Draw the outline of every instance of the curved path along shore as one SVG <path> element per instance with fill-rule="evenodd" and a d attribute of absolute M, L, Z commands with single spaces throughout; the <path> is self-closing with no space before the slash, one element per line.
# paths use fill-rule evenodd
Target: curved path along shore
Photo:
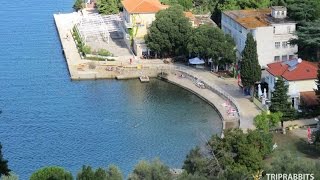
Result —
<path fill-rule="evenodd" d="M 79 17 L 79 13 L 71 13 L 67 14 L 55 14 L 54 17 L 57 28 L 60 38 L 62 46 L 66 59 L 71 79 L 75 80 L 88 79 L 111 78 L 125 79 L 132 78 L 136 78 L 142 75 L 147 75 L 153 77 L 157 76 L 158 72 L 168 71 L 173 73 L 168 73 L 168 80 L 189 90 L 206 100 L 219 111 L 222 119 L 226 122 L 234 122 L 240 118 L 240 128 L 246 131 L 248 129 L 254 129 L 253 118 L 260 113 L 260 110 L 247 98 L 240 92 L 236 79 L 223 79 L 219 78 L 210 72 L 205 70 L 197 69 L 178 64 L 164 64 L 162 60 L 134 60 L 133 63 L 129 63 L 130 57 L 124 57 L 118 58 L 116 62 L 110 62 L 100 61 L 95 63 L 96 68 L 92 69 L 88 68 L 88 64 L 92 61 L 82 59 L 79 54 L 71 34 L 71 31 L 75 23 Z M 194 81 L 189 78 L 180 78 L 174 74 L 175 70 L 178 73 L 185 73 L 186 75 L 190 75 L 207 85 L 206 89 L 202 89 L 196 86 Z M 238 113 L 238 116 L 230 116 L 227 112 L 227 108 L 222 106 L 226 101 L 228 98 L 232 103 L 233 107 L 237 109 Z M 208 89 L 207 90 L 208 85 L 219 92 L 221 94 L 214 93 L 214 91 Z M 111 71 L 107 71 L 106 67 L 110 68 L 111 67 L 118 67 Z M 137 66 L 144 67 L 138 69 Z"/>
<path fill-rule="evenodd" d="M 235 101 L 237 106 L 238 106 L 240 115 L 240 128 L 244 130 L 250 129 L 254 129 L 255 127 L 253 124 L 253 120 L 256 115 L 260 114 L 261 110 L 253 103 L 251 102 L 249 98 L 245 97 L 239 87 L 236 79 L 223 79 L 219 78 L 210 72 L 196 69 L 188 67 L 186 67 L 187 70 L 193 72 L 193 73 L 198 75 L 202 80 L 210 84 L 213 84 L 218 87 L 227 94 L 232 97 L 233 101 Z"/>

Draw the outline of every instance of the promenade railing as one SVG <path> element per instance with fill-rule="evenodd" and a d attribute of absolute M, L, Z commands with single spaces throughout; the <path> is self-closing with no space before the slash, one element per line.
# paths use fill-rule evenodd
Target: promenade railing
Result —
<path fill-rule="evenodd" d="M 205 87 L 214 93 L 218 94 L 219 95 L 227 101 L 234 108 L 236 112 L 234 113 L 240 124 L 241 118 L 240 107 L 234 97 L 218 86 L 213 83 L 208 81 L 207 78 L 202 77 L 199 73 L 195 72 L 189 68 L 181 67 L 182 66 L 168 65 L 152 65 L 154 66 L 146 67 L 142 67 L 140 70 L 139 74 L 141 75 L 148 74 L 150 71 L 157 74 L 162 73 L 177 75 L 177 73 L 188 79 L 194 83 L 195 85 L 199 83 L 203 83 Z M 137 73 L 137 72 L 136 68 L 125 68 L 121 70 L 121 74 L 132 73 Z"/>
<path fill-rule="evenodd" d="M 166 72 L 167 70 L 167 73 L 175 74 L 178 72 L 179 72 L 184 75 L 184 77 L 188 79 L 194 83 L 195 84 L 199 83 L 199 82 L 204 84 L 206 88 L 215 93 L 221 96 L 228 101 L 229 101 L 230 105 L 236 110 L 236 115 L 240 123 L 241 120 L 240 107 L 234 97 L 222 89 L 218 86 L 211 82 L 209 82 L 206 80 L 208 79 L 203 77 L 196 72 L 193 72 L 191 69 L 177 66 L 164 66 L 160 67 L 160 72 Z"/>

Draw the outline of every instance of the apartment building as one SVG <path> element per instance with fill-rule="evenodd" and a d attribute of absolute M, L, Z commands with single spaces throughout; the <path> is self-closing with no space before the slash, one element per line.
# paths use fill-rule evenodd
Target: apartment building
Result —
<path fill-rule="evenodd" d="M 268 64 L 275 62 L 285 61 L 293 59 L 298 51 L 297 45 L 293 45 L 288 42 L 292 39 L 297 38 L 294 33 L 296 29 L 296 23 L 292 21 L 287 18 L 287 11 L 286 7 L 279 6 L 275 6 L 265 9 L 254 9 L 242 10 L 224 11 L 222 14 L 221 23 L 221 27 L 225 34 L 229 34 L 232 36 L 236 44 L 237 51 L 237 55 L 240 60 L 241 54 L 245 46 L 246 39 L 248 33 L 252 33 L 257 43 L 257 48 L 258 58 L 259 62 L 263 69 L 267 67 L 267 63 Z"/>

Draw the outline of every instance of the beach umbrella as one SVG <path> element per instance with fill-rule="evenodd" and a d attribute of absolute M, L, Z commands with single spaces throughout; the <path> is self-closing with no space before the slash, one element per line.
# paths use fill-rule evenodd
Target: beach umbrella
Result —
<path fill-rule="evenodd" d="M 258 97 L 260 98 L 262 95 L 261 84 L 259 84 L 258 87 Z"/>
<path fill-rule="evenodd" d="M 266 89 L 265 87 L 264 90 L 263 96 L 266 100 L 267 97 L 267 94 Z"/>

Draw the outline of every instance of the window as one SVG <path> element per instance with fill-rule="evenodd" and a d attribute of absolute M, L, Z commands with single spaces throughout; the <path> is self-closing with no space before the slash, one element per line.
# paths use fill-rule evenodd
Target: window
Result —
<path fill-rule="evenodd" d="M 287 32 L 290 33 L 291 33 L 291 27 L 289 25 L 287 28 Z"/>
<path fill-rule="evenodd" d="M 288 42 L 284 41 L 283 43 L 282 41 L 282 48 L 287 48 L 288 46 Z"/>
<path fill-rule="evenodd" d="M 287 55 L 283 55 L 282 57 L 282 61 L 287 61 Z"/>
<path fill-rule="evenodd" d="M 277 16 L 281 15 L 280 14 L 280 11 L 277 11 Z"/>
<path fill-rule="evenodd" d="M 274 56 L 274 61 L 280 61 L 280 56 Z"/>
<path fill-rule="evenodd" d="M 280 42 L 275 42 L 275 48 L 279 49 L 280 47 Z"/>
<path fill-rule="evenodd" d="M 294 48 L 295 46 L 295 44 L 290 44 L 290 48 Z"/>
<path fill-rule="evenodd" d="M 283 16 L 284 15 L 284 11 L 281 11 L 281 15 Z"/>
<path fill-rule="evenodd" d="M 295 59 L 293 58 L 296 56 L 292 55 L 289 55 L 289 60 Z"/>
<path fill-rule="evenodd" d="M 274 26 L 273 28 L 273 32 L 275 35 L 275 32 L 276 28 Z"/>

